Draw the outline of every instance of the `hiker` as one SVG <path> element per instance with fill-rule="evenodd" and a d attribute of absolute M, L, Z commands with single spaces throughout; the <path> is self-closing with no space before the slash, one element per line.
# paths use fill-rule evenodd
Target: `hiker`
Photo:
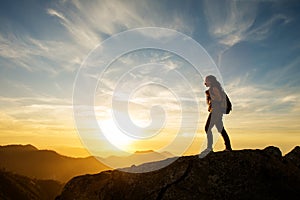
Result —
<path fill-rule="evenodd" d="M 224 140 L 226 149 L 224 150 L 227 151 L 232 151 L 232 150 L 229 137 L 223 125 L 222 116 L 223 118 L 224 108 L 224 101 L 226 101 L 226 95 L 221 85 L 217 80 L 215 76 L 211 75 L 210 75 L 205 78 L 205 86 L 209 88 L 209 89 L 205 91 L 207 104 L 208 104 L 208 109 L 209 113 L 207 121 L 205 127 L 205 131 L 207 135 L 207 148 L 200 154 L 204 155 L 209 153 L 213 149 L 212 144 L 213 146 L 213 140 L 212 129 L 215 125 L 217 129 L 221 134 Z"/>

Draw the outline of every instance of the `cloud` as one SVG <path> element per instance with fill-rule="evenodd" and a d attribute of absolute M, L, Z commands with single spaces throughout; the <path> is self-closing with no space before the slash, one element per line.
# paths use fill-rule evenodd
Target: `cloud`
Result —
<path fill-rule="evenodd" d="M 245 33 L 248 31 L 255 21 L 256 11 L 256 1 L 224 1 L 216 3 L 215 1 L 210 1 L 206 0 L 208 1 L 204 1 L 204 11 L 207 21 L 210 33 L 213 37 L 217 38 L 220 43 L 228 46 L 232 46 L 245 39 Z"/>
<path fill-rule="evenodd" d="M 189 99 L 191 92 L 188 87 L 188 83 L 197 93 L 200 90 L 197 84 L 200 82 L 198 81 L 191 81 L 196 75 L 193 67 L 187 64 L 184 60 L 180 59 L 172 54 L 161 51 L 150 50 L 142 51 L 136 51 L 130 54 L 125 55 L 119 58 L 113 63 L 109 67 L 102 76 L 96 92 L 98 101 L 96 101 L 106 105 L 109 103 L 105 99 L 111 98 L 113 94 L 120 100 L 124 99 L 124 95 L 120 92 L 132 92 L 132 95 L 138 92 L 139 98 L 146 102 L 152 102 L 154 96 L 163 97 L 161 101 L 166 99 L 166 97 L 172 93 L 166 89 L 172 89 L 175 94 L 182 98 Z M 167 94 L 162 94 L 163 90 L 167 92 Z M 119 88 L 117 90 L 117 84 Z M 114 92 L 118 92 L 115 95 Z"/>
<path fill-rule="evenodd" d="M 272 29 L 277 22 L 284 21 L 281 23 L 286 24 L 292 20 L 287 16 L 280 13 L 272 13 L 271 16 L 266 19 L 261 19 L 259 15 L 261 11 L 258 9 L 260 1 L 224 1 L 216 3 L 215 1 L 210 1 L 206 0 L 204 3 L 204 11 L 207 21 L 209 29 L 209 33 L 218 40 L 219 43 L 229 47 L 233 46 L 238 43 L 242 41 L 257 41 L 262 40 L 268 37 Z"/>
<path fill-rule="evenodd" d="M 296 88 L 294 89 L 282 87 L 272 88 L 265 86 L 247 82 L 246 77 L 240 77 L 231 81 L 231 83 L 227 85 L 227 92 L 233 104 L 234 112 L 239 113 L 244 116 L 251 116 L 254 118 L 261 116 L 267 116 L 271 117 L 277 116 L 279 117 L 283 114 L 289 113 L 292 117 L 293 116 L 298 114 L 294 111 L 297 109 L 300 96 L 298 93 Z"/>
<path fill-rule="evenodd" d="M 71 13 L 71 20 L 66 17 L 61 13 L 60 12 L 53 9 L 48 9 L 47 11 L 49 15 L 51 15 L 59 18 L 60 22 L 69 32 L 73 38 L 73 39 L 76 43 L 80 45 L 81 48 L 91 49 L 101 41 L 100 37 L 92 30 L 90 30 L 89 25 L 83 21 L 80 15 L 76 15 L 73 13 Z"/>
<path fill-rule="evenodd" d="M 67 29 L 75 42 L 88 48 L 92 48 L 107 37 L 122 31 L 134 28 L 153 26 L 159 26 L 171 28 L 181 31 L 191 32 L 192 26 L 188 26 L 188 20 L 176 14 L 167 11 L 158 14 L 163 15 L 173 15 L 167 19 L 169 20 L 161 20 L 165 18 L 156 15 L 155 2 L 143 1 L 131 1 L 103 0 L 95 1 L 97 0 L 85 2 L 81 1 L 66 1 L 58 3 L 55 8 L 46 9 L 49 15 L 57 17 L 62 25 Z"/>
<path fill-rule="evenodd" d="M 289 17 L 279 13 L 280 14 L 275 14 L 268 19 L 269 20 L 264 21 L 258 25 L 256 27 L 255 25 L 246 33 L 245 34 L 245 40 L 255 41 L 259 41 L 264 39 L 268 37 L 271 33 L 273 27 L 274 29 L 275 24 L 279 22 L 281 22 L 283 25 L 288 23 L 292 20 Z"/>
<path fill-rule="evenodd" d="M 62 72 L 72 72 L 78 68 L 83 60 L 94 47 L 109 36 L 128 29 L 147 26 L 159 26 L 173 28 L 180 31 L 191 32 L 193 26 L 189 26 L 188 19 L 180 16 L 176 13 L 171 13 L 171 17 L 165 18 L 155 14 L 157 6 L 155 2 L 143 1 L 130 1 L 126 2 L 120 1 L 90 1 L 86 2 L 78 1 L 62 1 L 48 4 L 49 7 L 45 9 L 46 13 L 51 17 L 57 18 L 60 25 L 64 27 L 70 38 L 61 38 L 58 40 L 52 40 L 36 39 L 33 35 L 23 34 L 20 36 L 11 32 L 7 34 L 0 33 L 0 56 L 3 58 L 1 63 L 6 66 L 21 67 L 31 72 L 42 71 L 53 75 L 57 75 Z M 48 34 L 55 34 L 55 30 L 50 30 Z M 170 15 L 167 11 L 159 14 Z M 45 24 L 42 28 L 47 28 Z"/>
<path fill-rule="evenodd" d="M 51 41 L 39 40 L 35 39 L 27 35 L 23 35 L 22 37 L 18 37 L 14 34 L 10 33 L 7 37 L 0 33 L 0 56 L 5 59 L 6 59 L 6 63 L 11 63 L 15 67 L 22 67 L 29 71 L 33 72 L 38 71 L 43 71 L 48 73 L 54 75 L 62 71 L 74 71 L 75 67 L 78 67 L 81 62 L 83 58 L 83 53 L 72 44 L 70 44 L 58 41 Z"/>
<path fill-rule="evenodd" d="M 280 85 L 287 86 L 290 88 L 287 90 L 291 90 L 295 87 L 298 87 L 299 83 L 299 78 L 300 72 L 298 69 L 300 62 L 300 57 L 294 57 L 286 61 L 287 62 L 286 64 L 282 66 L 275 63 L 273 69 L 268 71 L 265 75 L 264 78 L 269 81 L 268 82 L 269 85 Z M 278 51 L 282 51 L 280 48 Z"/>
<path fill-rule="evenodd" d="M 55 97 L 47 96 L 26 97 L 18 97 L 20 98 L 8 97 L 0 96 L 0 100 L 1 104 L 5 105 L 10 104 L 12 105 L 12 107 L 24 106 L 37 105 L 49 105 L 53 106 L 58 105 L 64 105 L 68 106 L 72 105 L 72 101 L 68 99 L 64 99 Z"/>
<path fill-rule="evenodd" d="M 297 96 L 293 95 L 288 95 L 290 96 L 287 96 L 281 99 L 281 100 L 283 103 L 296 102 L 297 100 Z"/>
<path fill-rule="evenodd" d="M 277 25 L 284 25 L 290 22 L 292 19 L 288 16 L 282 13 L 272 11 L 272 5 L 279 4 L 279 2 L 273 1 L 269 1 L 266 3 L 270 4 L 270 12 L 268 17 L 265 16 L 264 10 L 261 9 L 261 1 L 238 1 L 228 0 L 220 2 L 205 0 L 203 8 L 208 27 L 209 33 L 216 41 L 218 46 L 216 54 L 217 65 L 222 67 L 222 61 L 224 54 L 237 44 L 244 41 L 253 42 L 259 42 L 269 37 L 272 33 L 273 28 Z"/>
<path fill-rule="evenodd" d="M 61 99 L 54 97 L 40 96 L 42 97 L 28 97 L 18 98 L 4 97 L 0 97 L 0 103 L 5 106 L 0 109 L 0 128 L 2 132 L 13 131 L 24 131 L 28 133 L 36 132 L 36 134 L 39 132 L 44 131 L 48 132 L 45 134 L 58 133 L 64 130 L 73 130 L 73 124 L 72 105 L 70 101 L 65 99 Z"/>

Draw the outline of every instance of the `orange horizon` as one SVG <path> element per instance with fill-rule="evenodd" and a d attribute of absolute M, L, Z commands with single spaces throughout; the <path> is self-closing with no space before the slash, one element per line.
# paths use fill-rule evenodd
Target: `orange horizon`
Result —
<path fill-rule="evenodd" d="M 299 138 L 294 134 L 290 134 L 289 138 L 285 133 L 285 139 L 279 134 L 274 134 L 266 133 L 252 134 L 252 136 L 247 136 L 239 134 L 234 134 L 230 134 L 232 142 L 233 150 L 254 149 L 263 149 L 269 146 L 274 146 L 279 148 L 283 155 L 288 153 L 297 146 L 299 146 Z M 73 146 L 63 145 L 59 146 L 51 145 L 44 145 L 33 142 L 25 142 L 9 142 L 5 143 L 1 142 L 0 146 L 15 145 L 31 145 L 35 147 L 39 150 L 52 150 L 58 153 L 58 154 L 70 157 L 79 158 L 87 157 L 92 156 L 88 149 L 86 148 L 78 141 L 77 146 Z M 201 141 L 204 139 L 204 135 L 196 138 L 190 146 L 182 155 L 183 156 L 194 155 L 199 154 L 202 145 Z M 221 151 L 225 148 L 221 137 L 220 136 L 217 142 L 214 147 L 214 151 Z M 107 151 L 107 154 L 100 155 L 100 157 L 119 156 L 124 156 L 124 154 L 120 155 L 112 151 L 112 152 Z M 135 149 L 135 151 L 151 151 L 160 152 L 152 148 L 142 148 L 140 149 Z M 182 156 L 172 152 L 168 151 L 175 156 Z M 257 142 L 257 138 L 264 139 Z M 132 154 L 132 152 L 128 152 L 128 154 Z M 78 138 L 73 141 L 79 140 Z"/>

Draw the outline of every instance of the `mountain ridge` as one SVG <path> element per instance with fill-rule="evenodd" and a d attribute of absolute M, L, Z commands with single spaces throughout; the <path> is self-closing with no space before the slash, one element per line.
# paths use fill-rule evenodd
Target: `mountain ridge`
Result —
<path fill-rule="evenodd" d="M 111 156 L 107 158 L 103 158 L 90 156 L 81 158 L 78 158 L 62 155 L 53 150 L 41 149 L 41 150 L 30 144 L 24 145 L 13 144 L 11 145 L 0 146 L 0 168 L 31 178 L 44 179 L 53 179 L 62 182 L 66 182 L 73 177 L 84 174 L 92 174 L 111 169 L 112 168 L 122 168 L 149 162 L 163 160 L 173 155 L 168 152 L 159 153 L 152 150 L 143 151 L 139 151 L 131 155 L 122 157 L 123 156 Z"/>
<path fill-rule="evenodd" d="M 40 150 L 31 145 L 11 145 L 7 146 L 0 146 L 0 168 L 31 178 L 34 178 L 44 180 L 51 179 L 56 180 L 62 182 L 66 182 L 73 177 L 78 175 L 92 173 L 97 173 L 101 171 L 111 169 L 111 168 L 102 163 L 98 160 L 92 156 L 83 158 L 74 158 L 62 155 L 52 150 Z"/>
<path fill-rule="evenodd" d="M 300 195 L 300 146 L 296 147 L 284 157 L 278 147 L 271 146 L 262 150 L 256 149 L 252 149 L 238 150 L 230 152 L 214 152 L 201 159 L 197 155 L 180 157 L 175 161 L 166 167 L 158 170 L 146 173 L 132 173 L 116 170 L 105 171 L 98 174 L 79 176 L 72 179 L 66 184 L 61 195 L 56 198 L 60 200 L 77 199 L 128 199 L 132 200 L 137 199 L 163 199 L 167 200 L 200 199 L 228 199 L 232 200 L 239 199 L 286 199 L 295 197 Z M 128 168 L 128 171 L 134 172 L 139 166 Z M 148 163 L 153 165 L 156 163 Z"/>
<path fill-rule="evenodd" d="M 16 152 L 21 151 L 35 151 L 39 149 L 34 146 L 30 144 L 23 145 L 19 144 L 11 144 L 9 145 L 0 145 L 0 151 Z"/>
<path fill-rule="evenodd" d="M 145 151 L 137 151 L 132 154 L 128 156 L 110 156 L 106 158 L 99 158 L 100 161 L 114 167 L 115 168 L 121 168 L 139 165 L 145 163 L 159 161 L 164 160 L 171 157 L 175 157 L 174 155 L 169 152 L 163 151 L 165 152 L 160 153 L 153 150 L 147 150 Z"/>

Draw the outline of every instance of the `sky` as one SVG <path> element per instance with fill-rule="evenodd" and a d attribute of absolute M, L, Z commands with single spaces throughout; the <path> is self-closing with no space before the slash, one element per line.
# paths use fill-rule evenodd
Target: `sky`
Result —
<path fill-rule="evenodd" d="M 192 40 L 200 44 L 207 56 L 197 58 L 205 60 L 209 57 L 212 66 L 216 67 L 216 72 L 233 104 L 233 111 L 224 117 L 224 123 L 231 139 L 233 149 L 260 149 L 271 145 L 279 147 L 284 154 L 300 144 L 300 41 L 299 37 L 300 23 L 300 3 L 296 0 L 241 0 L 237 1 L 195 0 L 127 0 L 123 1 L 109 0 L 70 1 L 66 0 L 42 1 L 35 0 L 13 1 L 2 0 L 0 10 L 0 145 L 15 144 L 31 144 L 41 149 L 52 149 L 62 154 L 77 157 L 87 156 L 96 153 L 103 157 L 150 149 L 161 151 L 165 150 L 177 155 L 199 153 L 205 139 L 204 126 L 208 114 L 205 102 L 203 79 L 206 72 L 196 72 L 194 66 L 183 57 L 173 52 L 160 49 L 142 49 L 125 53 L 114 58 L 101 77 L 99 73 L 102 53 L 101 45 L 124 32 L 132 30 L 144 30 L 148 27 L 163 28 L 186 36 L 186 40 Z M 82 98 L 88 97 L 88 91 L 93 91 L 94 104 L 89 108 L 82 109 L 93 113 L 80 113 L 79 120 L 74 109 L 74 92 L 81 87 Z M 97 84 L 90 88 L 80 77 L 84 67 L 95 67 L 97 74 L 85 74 Z M 166 32 L 145 32 L 144 37 L 167 43 L 170 36 Z M 113 114 L 126 122 L 127 133 L 121 132 L 115 123 Z M 189 45 L 184 45 L 182 51 L 198 57 Z M 215 146 L 215 150 L 221 150 L 225 147 L 220 137 Z M 135 46 L 142 38 L 120 42 Z M 93 127 L 90 117 L 95 115 L 98 127 Z M 112 44 L 111 55 L 118 51 Z M 128 124 L 128 117 L 134 122 Z"/>

